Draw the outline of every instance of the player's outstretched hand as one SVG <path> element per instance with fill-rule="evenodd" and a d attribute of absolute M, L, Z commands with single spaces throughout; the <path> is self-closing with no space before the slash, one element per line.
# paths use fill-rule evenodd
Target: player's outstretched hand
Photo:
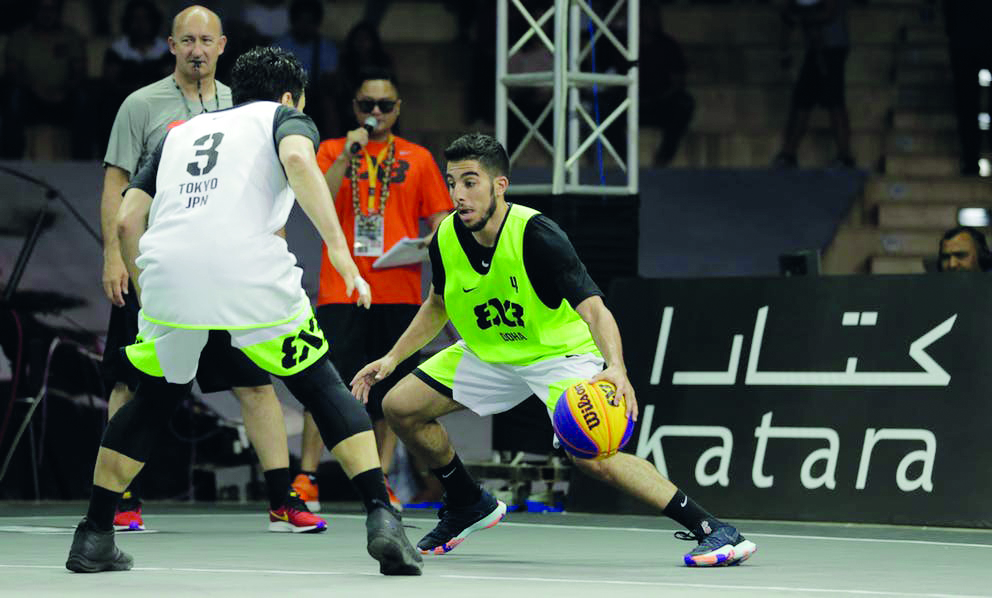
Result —
<path fill-rule="evenodd" d="M 397 364 L 396 360 L 387 355 L 363 367 L 354 377 L 350 384 L 353 395 L 364 404 L 367 403 L 370 390 L 373 385 L 390 375 L 394 370 Z"/>
<path fill-rule="evenodd" d="M 122 258 L 118 252 L 116 254 L 106 258 L 104 264 L 102 282 L 105 293 L 109 300 L 116 306 L 121 307 L 125 305 L 124 295 L 128 293 L 129 276 Z"/>
<path fill-rule="evenodd" d="M 638 417 L 639 411 L 633 387 L 630 383 L 625 370 L 615 366 L 607 368 L 592 378 L 592 381 L 605 380 L 611 382 L 616 386 L 618 395 L 625 398 L 627 412 L 627 416 L 636 422 Z"/>

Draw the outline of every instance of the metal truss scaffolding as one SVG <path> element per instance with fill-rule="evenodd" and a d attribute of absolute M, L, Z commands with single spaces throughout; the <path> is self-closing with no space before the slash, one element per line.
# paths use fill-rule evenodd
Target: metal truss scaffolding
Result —
<path fill-rule="evenodd" d="M 536 142 L 552 156 L 552 180 L 548 183 L 513 185 L 513 191 L 532 194 L 636 195 L 638 191 L 638 94 L 639 0 L 618 0 L 603 17 L 595 11 L 590 0 L 553 0 L 553 6 L 535 18 L 525 6 L 526 0 L 497 0 L 496 135 L 510 154 L 511 166 L 515 163 L 528 143 Z M 616 165 L 626 176 L 626 185 L 582 184 L 580 176 L 581 157 L 596 141 L 602 141 L 607 166 Z M 598 123 L 581 101 L 580 90 L 595 86 L 599 89 L 621 87 L 626 89 L 626 98 Z M 507 70 L 509 60 L 536 37 L 544 50 L 550 53 L 553 70 L 510 74 Z M 629 66 L 625 74 L 598 73 L 580 70 L 594 50 L 593 43 L 601 44 L 603 40 L 613 45 Z M 550 101 L 536 118 L 528 117 L 510 98 L 510 89 L 521 87 L 550 87 L 553 92 Z M 626 155 L 623 159 L 604 134 L 608 127 L 626 115 Z M 507 147 L 507 125 L 510 114 L 523 123 L 527 131 L 516 148 Z M 511 4 L 527 24 L 524 34 L 510 46 L 508 26 Z M 609 28 L 626 6 L 626 43 L 622 43 Z M 549 141 L 539 130 L 550 116 L 553 127 L 553 139 Z M 549 38 L 544 29 L 549 20 L 553 20 L 553 39 Z M 591 37 L 583 29 L 582 22 L 591 23 L 594 33 Z"/>

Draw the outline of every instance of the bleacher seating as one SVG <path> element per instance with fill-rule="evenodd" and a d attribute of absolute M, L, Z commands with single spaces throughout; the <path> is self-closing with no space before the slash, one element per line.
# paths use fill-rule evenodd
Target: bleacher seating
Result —
<path fill-rule="evenodd" d="M 920 258 L 933 254 L 935 233 L 954 225 L 959 207 L 992 206 L 992 185 L 959 177 L 958 146 L 946 39 L 940 13 L 929 0 L 870 0 L 853 4 L 850 10 L 851 49 L 846 74 L 854 154 L 860 167 L 873 173 L 863 196 L 824 256 L 825 273 L 922 271 Z M 777 3 L 756 2 L 698 3 L 683 0 L 661 5 L 664 28 L 682 44 L 689 65 L 688 88 L 697 101 L 694 119 L 672 166 L 678 168 L 766 168 L 780 146 L 793 83 L 804 52 L 798 33 L 783 47 L 783 27 Z M 467 73 L 472 49 L 459 42 L 457 19 L 440 2 L 428 0 L 394 0 L 389 6 L 379 30 L 401 76 L 404 102 L 401 133 L 429 148 L 437 157 L 450 138 L 481 123 L 467 123 L 472 91 Z M 105 3 L 110 31 L 99 36 L 90 1 L 67 0 L 64 18 L 87 38 L 87 72 L 91 78 L 99 77 L 105 50 L 118 33 L 125 0 L 110 0 Z M 819 168 L 830 164 L 835 152 L 827 114 L 816 110 L 798 157 L 801 166 Z M 322 32 L 340 43 L 366 9 L 363 0 L 328 1 Z M 639 161 L 648 167 L 661 136 L 654 129 L 640 129 Z M 535 143 L 522 152 L 527 165 L 550 165 L 550 156 Z M 156 0 L 167 16 L 174 7 L 172 0 Z M 0 54 L 7 39 L 0 35 Z"/>

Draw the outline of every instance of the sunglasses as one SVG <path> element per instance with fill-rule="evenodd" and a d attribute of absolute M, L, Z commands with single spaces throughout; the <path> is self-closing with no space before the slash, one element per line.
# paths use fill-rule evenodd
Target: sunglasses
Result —
<path fill-rule="evenodd" d="M 392 112 L 396 105 L 398 100 L 378 99 L 379 100 L 369 99 L 354 99 L 355 102 L 359 110 L 363 113 L 371 113 L 377 105 L 383 114 Z"/>

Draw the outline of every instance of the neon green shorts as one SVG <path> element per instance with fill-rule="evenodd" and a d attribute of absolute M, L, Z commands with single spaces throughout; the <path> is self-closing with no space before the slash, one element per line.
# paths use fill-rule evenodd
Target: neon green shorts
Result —
<path fill-rule="evenodd" d="M 263 370 L 280 377 L 290 376 L 303 370 L 325 355 L 328 349 L 328 343 L 318 325 L 312 310 L 308 305 L 294 320 L 276 326 L 249 329 L 229 330 L 233 346 L 245 353 L 248 358 Z M 136 343 L 124 348 L 128 359 L 139 371 L 152 376 L 161 377 L 172 383 L 187 383 L 195 377 L 200 354 L 207 341 L 209 330 L 177 328 L 149 322 L 139 316 L 139 331 Z"/>

